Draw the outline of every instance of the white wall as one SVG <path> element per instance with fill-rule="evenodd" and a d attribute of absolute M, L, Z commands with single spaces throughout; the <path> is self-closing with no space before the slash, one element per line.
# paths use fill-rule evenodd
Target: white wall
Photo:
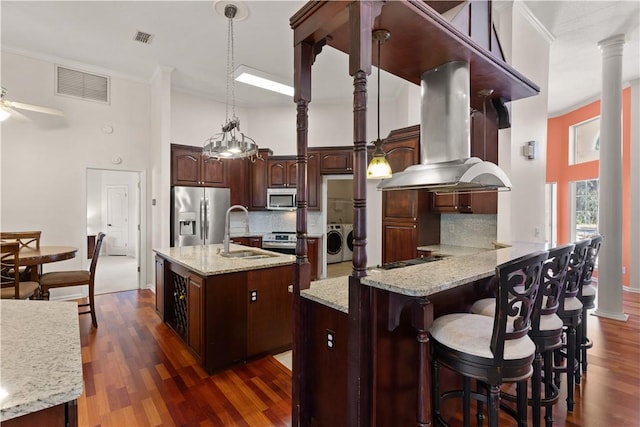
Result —
<path fill-rule="evenodd" d="M 509 40 L 501 45 L 511 65 L 540 87 L 539 95 L 511 102 L 511 129 L 500 131 L 499 163 L 511 180 L 513 185 L 511 193 L 499 194 L 498 225 L 498 241 L 514 241 L 545 242 L 545 184 L 546 180 L 547 94 L 550 40 L 544 30 L 521 1 L 511 4 L 504 2 L 499 14 L 499 32 L 501 41 Z M 522 147 L 530 140 L 538 141 L 538 154 L 536 160 L 528 160 L 522 154 Z M 509 49 L 515 45 L 518 49 Z"/>
<path fill-rule="evenodd" d="M 45 271 L 87 268 L 86 243 L 86 169 L 93 168 L 144 171 L 149 167 L 151 133 L 149 112 L 150 104 L 149 85 L 117 77 L 111 77 L 111 104 L 107 104 L 54 95 L 54 63 L 2 52 L 2 84 L 9 92 L 11 100 L 57 108 L 65 112 L 65 118 L 33 114 L 34 121 L 26 122 L 7 120 L 1 124 L 1 229 L 6 230 L 42 229 L 42 245 L 69 245 L 80 248 L 78 256 L 73 259 L 45 266 Z M 106 123 L 114 128 L 113 133 L 109 134 L 102 131 Z M 122 157 L 122 163 L 116 166 L 110 162 L 116 156 Z M 88 67 L 83 67 L 83 71 L 93 71 Z"/>

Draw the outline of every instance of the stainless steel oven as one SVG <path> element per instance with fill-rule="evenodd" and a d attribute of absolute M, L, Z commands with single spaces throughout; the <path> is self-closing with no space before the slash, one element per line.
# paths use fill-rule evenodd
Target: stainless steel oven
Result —
<path fill-rule="evenodd" d="M 263 236 L 262 243 L 262 249 L 290 255 L 295 255 L 295 252 L 297 241 L 295 232 L 274 232 Z"/>

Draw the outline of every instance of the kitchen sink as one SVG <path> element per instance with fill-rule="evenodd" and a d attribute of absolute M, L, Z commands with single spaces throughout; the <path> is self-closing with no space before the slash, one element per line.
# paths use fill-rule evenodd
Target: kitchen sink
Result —
<path fill-rule="evenodd" d="M 232 258 L 249 259 L 263 259 L 267 258 L 276 257 L 280 255 L 248 250 L 234 250 L 236 251 L 222 252 L 220 255 L 224 257 Z"/>

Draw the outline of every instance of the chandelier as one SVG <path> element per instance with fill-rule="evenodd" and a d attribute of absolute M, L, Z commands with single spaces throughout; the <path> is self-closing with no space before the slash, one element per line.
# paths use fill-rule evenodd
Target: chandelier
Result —
<path fill-rule="evenodd" d="M 233 21 L 238 11 L 238 7 L 233 4 L 226 4 L 224 8 L 224 15 L 228 20 L 227 43 L 226 93 L 226 118 L 225 122 L 221 127 L 221 133 L 216 134 L 205 141 L 203 149 L 203 153 L 209 157 L 222 158 L 250 158 L 253 160 L 259 156 L 257 143 L 242 132 L 240 128 L 240 121 L 235 112 L 235 85 L 233 77 L 234 61 L 234 42 Z M 231 118 L 228 110 L 231 105 Z"/>

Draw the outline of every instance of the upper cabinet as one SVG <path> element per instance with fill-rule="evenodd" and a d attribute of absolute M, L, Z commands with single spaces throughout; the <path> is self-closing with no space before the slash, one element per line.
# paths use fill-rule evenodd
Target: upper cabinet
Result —
<path fill-rule="evenodd" d="M 260 157 L 256 158 L 255 161 L 250 161 L 249 172 L 249 210 L 266 210 L 267 206 L 268 167 L 268 162 L 269 158 L 272 153 L 270 149 L 259 149 Z"/>
<path fill-rule="evenodd" d="M 273 157 L 268 160 L 268 184 L 269 188 L 281 188 L 294 187 L 296 186 L 297 172 L 297 165 L 294 157 L 286 156 L 288 157 Z"/>
<path fill-rule="evenodd" d="M 228 176 L 227 167 L 224 161 L 220 159 L 211 158 L 202 154 L 202 148 L 199 147 L 171 144 L 171 182 L 173 186 L 193 186 L 224 187 L 228 187 Z"/>
<path fill-rule="evenodd" d="M 324 175 L 331 174 L 353 174 L 353 146 L 345 146 L 343 147 L 330 147 L 314 148 L 313 150 L 318 153 L 320 162 L 320 174 Z"/>

